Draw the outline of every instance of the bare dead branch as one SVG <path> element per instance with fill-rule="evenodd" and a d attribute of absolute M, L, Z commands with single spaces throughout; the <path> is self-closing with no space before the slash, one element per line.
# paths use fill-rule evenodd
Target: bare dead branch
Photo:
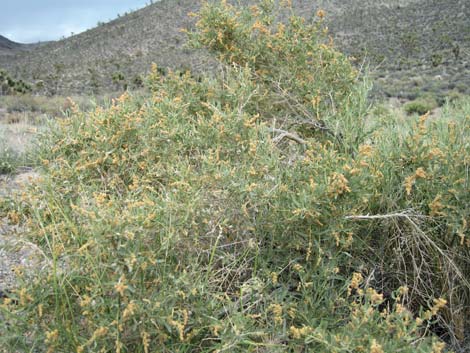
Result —
<path fill-rule="evenodd" d="M 402 218 L 407 221 L 414 229 L 423 241 L 436 250 L 447 262 L 454 271 L 461 281 L 466 287 L 470 289 L 470 283 L 465 277 L 461 271 L 458 266 L 448 254 L 425 233 L 419 226 L 415 221 L 415 219 L 424 218 L 430 218 L 423 215 L 415 213 L 413 210 L 406 210 L 401 212 L 381 215 L 368 215 L 346 216 L 345 219 L 354 220 L 376 220 L 393 219 Z"/>
<path fill-rule="evenodd" d="M 426 216 L 414 213 L 413 210 L 405 210 L 400 212 L 380 215 L 358 215 L 346 216 L 345 219 L 350 220 L 368 220 L 381 219 L 402 218 L 408 219 L 413 218 L 426 218 Z"/>
<path fill-rule="evenodd" d="M 275 144 L 279 144 L 284 138 L 292 140 L 302 145 L 308 144 L 307 143 L 307 141 L 306 141 L 297 135 L 284 130 L 273 128 L 269 130 L 275 133 L 279 133 L 279 135 L 274 138 L 273 137 L 273 142 L 275 142 Z"/>

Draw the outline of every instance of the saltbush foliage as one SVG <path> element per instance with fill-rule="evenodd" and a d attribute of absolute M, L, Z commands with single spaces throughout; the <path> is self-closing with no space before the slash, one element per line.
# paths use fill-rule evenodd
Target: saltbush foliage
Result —
<path fill-rule="evenodd" d="M 194 77 L 189 73 L 168 73 L 162 76 L 155 65 L 146 81 L 152 97 L 145 99 L 127 93 L 108 106 L 87 114 L 71 105 L 69 117 L 58 122 L 39 140 L 39 155 L 44 174 L 8 213 L 13 222 L 19 219 L 26 223 L 30 239 L 43 251 L 45 268 L 3 300 L 0 344 L 11 351 L 68 352 L 398 352 L 442 352 L 445 344 L 424 334 L 437 324 L 459 339 L 463 310 L 468 304 L 468 211 L 469 102 L 464 102 L 440 121 L 429 121 L 426 115 L 405 125 L 393 119 L 367 121 L 366 87 L 348 61 L 325 41 L 321 10 L 312 25 L 294 16 L 280 24 L 269 0 L 249 9 L 235 8 L 223 2 L 202 7 L 195 33 L 190 34 L 192 42 L 216 53 L 224 67 L 211 77 Z"/>

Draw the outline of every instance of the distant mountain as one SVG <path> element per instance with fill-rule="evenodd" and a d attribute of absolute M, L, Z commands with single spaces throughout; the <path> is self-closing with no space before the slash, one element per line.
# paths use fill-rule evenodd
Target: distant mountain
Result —
<path fill-rule="evenodd" d="M 10 40 L 5 37 L 0 35 L 0 50 L 9 50 L 16 49 L 22 46 L 22 44 L 14 42 Z"/>
<path fill-rule="evenodd" d="M 436 92 L 442 96 L 451 91 L 470 92 L 470 7 L 467 0 L 304 0 L 292 0 L 296 12 L 308 18 L 320 7 L 327 12 L 326 20 L 337 46 L 348 55 L 355 57 L 358 64 L 369 63 L 376 81 L 376 94 L 412 98 L 419 91 Z M 88 93 L 140 85 L 141 77 L 155 61 L 159 66 L 180 69 L 204 70 L 211 67 L 211 60 L 204 52 L 185 48 L 185 36 L 179 29 L 193 26 L 193 20 L 186 15 L 199 9 L 199 0 L 161 0 L 144 8 L 82 33 L 60 41 L 52 42 L 10 55 L 0 55 L 0 68 L 4 68 L 12 75 L 37 84 L 38 89 L 42 89 L 50 93 Z M 248 0 L 237 0 L 246 4 L 255 2 Z"/>
<path fill-rule="evenodd" d="M 49 42 L 29 43 L 27 44 L 14 42 L 5 37 L 0 35 L 0 63 L 6 63 L 5 67 L 9 65 L 7 64 L 12 62 L 11 56 L 18 53 L 23 52 L 29 51 L 35 48 L 38 48 L 46 44 L 51 43 Z"/>

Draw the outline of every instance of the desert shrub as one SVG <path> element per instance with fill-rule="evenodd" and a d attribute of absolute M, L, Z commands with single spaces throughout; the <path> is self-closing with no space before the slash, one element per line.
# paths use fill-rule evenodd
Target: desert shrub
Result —
<path fill-rule="evenodd" d="M 358 202 L 348 194 L 357 192 L 345 176 L 345 157 L 329 142 L 321 143 L 312 138 L 304 145 L 291 145 L 293 156 L 276 147 L 277 142 L 266 123 L 240 109 L 256 89 L 249 69 L 231 69 L 225 73 L 225 80 L 196 82 L 188 75 L 169 74 L 166 78 L 155 78 L 153 98 L 142 103 L 125 94 L 108 109 L 86 114 L 77 111 L 42 140 L 41 157 L 48 168 L 46 179 L 32 190 L 21 210 L 31 221 L 31 239 L 42 247 L 51 263 L 44 273 L 14 295 L 20 305 L 4 305 L 7 324 L 2 340 L 15 349 L 32 345 L 52 349 L 62 346 L 71 351 L 119 350 L 124 351 L 212 351 L 217 349 L 235 352 L 252 351 L 262 347 L 275 351 L 304 348 L 325 352 L 340 345 L 340 336 L 352 350 L 363 345 L 387 350 L 430 351 L 432 342 L 424 340 L 412 345 L 425 318 L 410 325 L 411 314 L 399 306 L 387 313 L 381 313 L 382 295 L 362 285 L 359 273 L 350 280 L 351 263 L 345 252 L 352 252 L 356 224 L 345 219 Z M 30 337 L 24 338 L 14 332 L 28 329 L 34 320 L 35 327 Z M 23 317 L 16 315 L 17 310 L 23 310 Z"/>
<path fill-rule="evenodd" d="M 10 174 L 14 172 L 18 166 L 18 154 L 13 150 L 2 143 L 0 143 L 0 175 L 5 174 Z"/>
<path fill-rule="evenodd" d="M 366 220 L 370 228 L 366 232 L 372 238 L 363 238 L 366 244 L 370 244 L 385 259 L 372 258 L 375 278 L 384 285 L 391 282 L 405 284 L 414 288 L 410 295 L 410 305 L 415 307 L 431 301 L 431 297 L 446 296 L 450 304 L 441 318 L 453 339 L 463 340 L 466 313 L 464 308 L 468 306 L 469 272 L 469 231 L 467 225 L 469 214 L 466 204 L 470 202 L 466 188 L 470 137 L 466 131 L 470 122 L 468 114 L 470 108 L 468 99 L 462 101 L 452 109 L 446 106 L 441 119 L 429 121 L 427 114 L 407 123 L 390 120 L 374 134 L 375 138 L 370 141 L 370 155 L 365 162 L 382 180 L 381 186 L 370 182 L 370 190 L 364 195 L 376 195 L 372 198 L 367 196 L 368 209 L 365 214 L 395 215 Z M 380 237 L 381 241 L 375 242 L 376 237 Z"/>
<path fill-rule="evenodd" d="M 416 99 L 413 101 L 409 102 L 404 105 L 404 109 L 407 114 L 417 114 L 421 115 L 425 114 L 438 107 L 439 105 L 435 98 L 431 96 L 423 96 L 425 97 L 420 97 Z"/>
<path fill-rule="evenodd" d="M 31 91 L 31 86 L 22 80 L 16 80 L 9 76 L 7 72 L 1 69 L 0 70 L 0 95 L 15 94 L 23 94 L 27 93 Z"/>
<path fill-rule="evenodd" d="M 443 59 L 443 57 L 441 53 L 433 53 L 431 57 L 431 63 L 433 67 L 437 67 L 438 66 L 442 63 Z"/>
<path fill-rule="evenodd" d="M 23 95 L 19 96 L 11 97 L 7 102 L 7 111 L 10 113 L 39 112 L 42 110 L 37 100 L 34 96 L 28 95 Z"/>
<path fill-rule="evenodd" d="M 134 87 L 139 88 L 143 87 L 144 81 L 144 80 L 141 75 L 135 75 L 133 80 L 132 81 Z"/>
<path fill-rule="evenodd" d="M 0 129 L 0 175 L 13 174 L 21 168 L 26 167 L 31 167 L 34 163 L 28 151 L 20 151 L 10 146 L 7 140 L 7 133 L 6 133 Z"/>
<path fill-rule="evenodd" d="M 329 38 L 327 29 L 323 24 L 324 12 L 320 10 L 315 18 L 309 24 L 303 17 L 291 16 L 286 21 L 275 21 L 286 16 L 282 11 L 276 11 L 274 2 L 264 1 L 255 6 L 240 9 L 224 3 L 219 5 L 206 6 L 201 9 L 196 25 L 197 31 L 189 34 L 192 44 L 196 47 L 205 47 L 225 64 L 251 68 L 253 80 L 259 87 L 252 100 L 256 110 L 262 115 L 262 121 L 281 117 L 292 128 L 300 132 L 324 130 L 337 138 L 345 131 L 338 131 L 339 127 L 349 130 L 348 136 L 358 138 L 353 131 L 360 135 L 362 119 L 355 119 L 354 123 L 338 122 L 348 116 L 352 100 L 362 96 L 356 92 L 358 73 L 345 56 L 335 50 Z"/>
<path fill-rule="evenodd" d="M 73 96 L 73 97 L 57 96 L 49 97 L 37 95 L 26 94 L 22 95 L 0 96 L 0 105 L 6 108 L 7 112 L 15 119 L 22 118 L 21 120 L 30 120 L 34 123 L 40 115 L 45 115 L 51 117 L 61 117 L 70 109 L 71 105 L 70 100 L 73 100 L 74 104 L 78 105 L 82 111 L 88 111 L 92 110 L 96 107 L 96 103 L 102 104 L 112 99 L 109 97 L 104 95 L 95 97 L 96 102 L 92 102 L 92 97 L 88 96 Z"/>
<path fill-rule="evenodd" d="M 120 72 L 116 72 L 112 75 L 112 79 L 114 83 L 119 83 L 125 80 L 125 79 L 124 75 Z"/>
<path fill-rule="evenodd" d="M 448 91 L 446 94 L 445 99 L 450 102 L 452 103 L 461 100 L 463 100 L 464 95 L 459 92 L 460 91 L 453 89 L 455 90 Z"/>
<path fill-rule="evenodd" d="M 443 343 L 424 335 L 432 325 L 451 324 L 467 304 L 468 272 L 467 185 L 469 104 L 464 102 L 439 122 L 411 119 L 408 125 L 399 124 L 393 118 L 367 122 L 366 88 L 343 56 L 321 41 L 322 24 L 308 25 L 293 17 L 284 28 L 269 22 L 269 2 L 261 2 L 259 7 L 240 10 L 223 3 L 203 7 L 193 40 L 217 52 L 225 67 L 215 76 L 194 78 L 189 72 L 160 74 L 156 65 L 147 80 L 151 98 L 124 93 L 109 106 L 86 113 L 71 103 L 69 116 L 50 128 L 37 143 L 44 176 L 12 207 L 27 225 L 29 239 L 40 247 L 48 264 L 41 273 L 29 278 L 3 302 L 0 344 L 11 350 L 102 352 L 273 352 L 300 351 L 443 352 Z M 459 327 L 449 326 L 448 332 L 458 334 Z M 308 75 L 308 65 L 312 65 L 313 77 Z"/>

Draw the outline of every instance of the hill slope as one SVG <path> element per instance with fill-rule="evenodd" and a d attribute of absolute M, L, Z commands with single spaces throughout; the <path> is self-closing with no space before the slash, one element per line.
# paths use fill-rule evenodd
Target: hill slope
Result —
<path fill-rule="evenodd" d="M 309 17 L 320 7 L 327 11 L 327 22 L 339 48 L 357 59 L 359 64 L 366 58 L 370 61 L 377 84 L 376 92 L 387 95 L 412 97 L 420 89 L 444 94 L 452 89 L 468 93 L 470 83 L 470 12 L 465 0 L 449 0 L 445 2 L 434 0 L 405 0 L 359 1 L 324 0 L 320 1 L 294 0 L 293 5 L 296 12 Z M 120 89 L 127 85 L 138 85 L 142 74 L 155 62 L 162 67 L 203 69 L 209 67 L 207 57 L 202 53 L 184 48 L 185 36 L 179 29 L 191 26 L 192 20 L 186 15 L 199 9 L 199 2 L 187 0 L 163 0 L 103 25 L 67 39 L 46 44 L 27 52 L 22 52 L 8 57 L 0 55 L 0 67 L 5 68 L 12 74 L 30 81 L 40 82 L 39 87 L 46 87 L 49 93 L 62 92 L 91 92 L 103 89 Z"/>
<path fill-rule="evenodd" d="M 119 88 L 121 79 L 113 81 L 112 77 L 122 75 L 126 81 L 132 81 L 140 74 L 148 70 L 152 62 L 156 62 L 161 66 L 179 67 L 192 65 L 197 66 L 198 62 L 182 48 L 185 37 L 179 30 L 190 25 L 187 13 L 198 8 L 194 2 L 186 0 L 182 1 L 162 1 L 85 32 L 63 40 L 46 44 L 27 53 L 20 53 L 11 58 L 0 58 L 0 67 L 6 68 L 12 75 L 24 77 L 30 80 L 43 81 L 48 90 L 54 92 L 71 92 L 94 91 L 104 87 L 108 89 Z"/>
<path fill-rule="evenodd" d="M 0 35 L 0 50 L 9 50 L 17 48 L 21 46 L 21 44 L 14 42 Z"/>

